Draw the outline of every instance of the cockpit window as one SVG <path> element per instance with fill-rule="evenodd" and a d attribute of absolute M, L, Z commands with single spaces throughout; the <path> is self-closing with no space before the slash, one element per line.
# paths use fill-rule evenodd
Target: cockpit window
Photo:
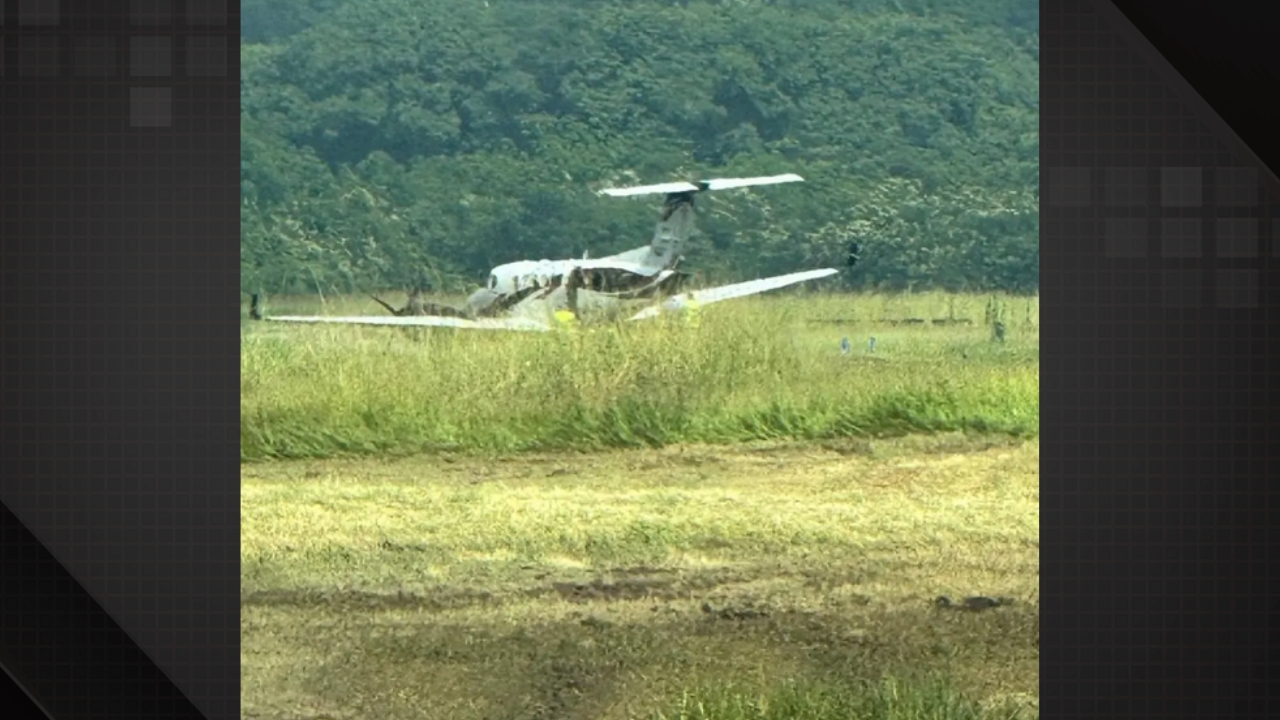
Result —
<path fill-rule="evenodd" d="M 497 279 L 496 274 L 491 274 L 489 278 L 488 287 L 491 291 L 492 290 L 496 289 Z"/>

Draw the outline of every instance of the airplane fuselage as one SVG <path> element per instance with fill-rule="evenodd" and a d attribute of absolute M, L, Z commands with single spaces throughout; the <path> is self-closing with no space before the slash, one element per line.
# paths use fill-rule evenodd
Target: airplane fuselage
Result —
<path fill-rule="evenodd" d="M 511 262 L 492 268 L 485 289 L 503 295 L 508 295 L 532 287 L 547 287 L 564 282 L 565 277 L 576 269 L 581 269 L 590 275 L 593 281 L 602 285 L 612 280 L 614 285 L 630 282 L 649 280 L 666 268 L 629 259 L 620 254 L 603 258 L 526 261 Z"/>
<path fill-rule="evenodd" d="M 542 291 L 533 293 L 510 308 L 511 315 L 545 321 L 563 310 L 569 310 L 576 316 L 600 318 L 615 315 L 624 311 L 633 304 L 651 300 L 660 295 L 665 296 L 678 292 L 688 276 L 674 270 L 664 270 L 651 277 L 636 280 L 628 288 L 619 290 L 603 290 L 583 284 L 588 278 L 573 278 L 567 276 L 560 282 Z"/>
<path fill-rule="evenodd" d="M 683 247 L 694 228 L 694 186 L 676 183 L 667 194 L 664 206 L 650 243 L 624 252 L 598 259 L 519 261 L 497 266 L 491 271 L 485 289 L 502 296 L 511 295 L 531 286 L 545 287 L 563 283 L 570 274 L 578 270 L 583 271 L 585 287 L 598 292 L 621 292 L 635 289 L 648 283 L 661 272 L 672 270 L 678 264 Z M 666 186 L 653 186 L 644 190 L 651 192 L 655 189 L 666 190 Z"/>
<path fill-rule="evenodd" d="M 473 317 L 487 317 L 507 310 L 526 312 L 530 306 L 549 307 L 553 310 L 576 308 L 579 296 L 588 304 L 614 303 L 619 300 L 647 299 L 659 292 L 675 291 L 687 276 L 674 270 L 680 258 L 670 253 L 655 258 L 651 246 L 643 246 L 626 252 L 601 258 L 528 261 L 511 262 L 493 268 L 485 285 L 471 294 L 467 301 L 467 314 Z M 571 284 L 575 287 L 572 295 L 566 286 Z"/>

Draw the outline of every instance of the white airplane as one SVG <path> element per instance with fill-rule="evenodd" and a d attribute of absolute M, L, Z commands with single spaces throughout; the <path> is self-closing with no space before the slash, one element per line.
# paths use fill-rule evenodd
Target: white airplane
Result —
<path fill-rule="evenodd" d="M 486 285 L 470 295 L 462 309 L 423 301 L 417 291 L 411 292 L 408 305 L 398 310 L 376 297 L 372 298 L 393 313 L 389 316 L 266 316 L 261 319 L 279 322 L 448 327 L 476 329 L 547 331 L 555 328 L 565 319 L 598 316 L 618 318 L 634 300 L 661 299 L 630 316 L 630 321 L 651 318 L 663 313 L 738 298 L 836 274 L 838 270 L 828 267 L 687 292 L 678 292 L 689 276 L 676 269 L 685 245 L 694 228 L 694 197 L 701 192 L 803 181 L 798 174 L 764 177 L 715 179 L 696 182 L 678 182 L 602 190 L 598 194 L 621 198 L 662 193 L 666 198 L 650 244 L 604 258 L 512 262 L 492 268 Z"/>

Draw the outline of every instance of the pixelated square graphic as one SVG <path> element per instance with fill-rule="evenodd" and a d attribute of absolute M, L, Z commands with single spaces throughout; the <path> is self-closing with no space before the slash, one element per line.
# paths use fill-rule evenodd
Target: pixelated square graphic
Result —
<path fill-rule="evenodd" d="M 225 36 L 191 36 L 186 38 L 187 53 L 186 58 L 188 76 L 195 77 L 224 77 L 227 72 L 227 44 Z"/>
<path fill-rule="evenodd" d="M 172 125 L 172 95 L 170 87 L 135 87 L 130 89 L 130 123 L 132 127 L 168 127 Z"/>
<path fill-rule="evenodd" d="M 130 0 L 130 14 L 131 24 L 138 26 L 166 26 L 172 22 L 172 4 L 175 0 Z"/>
<path fill-rule="evenodd" d="M 1215 224 L 1216 256 L 1223 258 L 1250 258 L 1258 256 L 1258 249 L 1257 220 L 1253 218 L 1217 218 Z"/>
<path fill-rule="evenodd" d="M 1202 235 L 1201 220 L 1197 218 L 1162 218 L 1161 223 L 1161 256 L 1167 258 L 1197 258 L 1202 256 Z"/>
<path fill-rule="evenodd" d="M 23 26 L 57 26 L 60 22 L 60 0 L 19 0 L 19 24 Z"/>
<path fill-rule="evenodd" d="M 80 77 L 97 77 L 114 76 L 116 67 L 116 38 L 111 36 L 77 36 L 75 40 L 75 76 Z"/>
<path fill-rule="evenodd" d="M 1147 243 L 1148 227 L 1146 218 L 1113 218 L 1105 220 L 1105 233 L 1104 256 L 1111 258 L 1128 258 L 1145 257 L 1147 253 Z"/>
<path fill-rule="evenodd" d="M 60 38 L 56 36 L 42 35 L 25 35 L 19 37 L 19 74 L 23 77 L 55 77 L 59 75 L 60 59 Z"/>
<path fill-rule="evenodd" d="M 1105 169 L 1104 175 L 1105 195 L 1105 204 L 1109 206 L 1140 205 L 1145 205 L 1147 201 L 1148 184 L 1147 179 L 1147 168 L 1136 168 L 1114 167 Z"/>
<path fill-rule="evenodd" d="M 1043 185 L 1047 195 L 1046 200 L 1051 206 L 1087 206 L 1090 202 L 1091 185 L 1090 176 L 1090 169 L 1086 167 L 1069 167 L 1065 168 L 1048 168 L 1044 170 L 1046 181 Z"/>
<path fill-rule="evenodd" d="M 1221 167 L 1216 169 L 1215 176 L 1216 203 L 1220 206 L 1253 206 L 1258 204 L 1259 185 L 1257 167 Z"/>
<path fill-rule="evenodd" d="M 226 22 L 226 0 L 187 0 L 187 24 L 193 26 L 224 26 Z"/>
<path fill-rule="evenodd" d="M 169 77 L 171 73 L 172 39 L 166 36 L 135 36 L 130 38 L 130 75 L 134 77 Z"/>
<path fill-rule="evenodd" d="M 1165 207 L 1200 207 L 1202 203 L 1202 169 L 1198 167 L 1161 167 L 1161 205 Z"/>
<path fill-rule="evenodd" d="M 1216 272 L 1216 292 L 1217 306 L 1221 308 L 1256 308 L 1259 304 L 1259 274 L 1257 270 L 1245 269 L 1223 269 Z"/>
<path fill-rule="evenodd" d="M 1202 276 L 1200 270 L 1163 270 L 1162 275 L 1161 298 L 1163 307 L 1174 308 L 1199 307 L 1202 303 L 1201 287 L 1202 283 Z"/>

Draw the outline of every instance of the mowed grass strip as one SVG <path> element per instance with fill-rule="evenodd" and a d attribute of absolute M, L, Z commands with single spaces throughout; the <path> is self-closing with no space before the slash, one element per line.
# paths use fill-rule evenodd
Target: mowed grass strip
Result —
<path fill-rule="evenodd" d="M 939 720 L 1009 717 L 1011 699 L 1036 697 L 1038 685 L 1038 444 L 998 436 L 946 435 L 891 440 L 756 444 L 480 457 L 463 454 L 383 460 L 352 459 L 257 463 L 242 467 L 243 713 L 246 717 L 517 718 L 935 718 Z M 1015 604 L 978 613 L 940 610 L 932 599 L 974 594 L 1012 598 Z"/>
<path fill-rule="evenodd" d="M 899 297 L 824 295 L 747 298 L 705 308 L 691 321 L 683 317 L 607 326 L 571 333 L 543 334 L 247 323 L 242 338 L 241 452 L 243 461 L 440 452 L 514 452 L 656 446 L 674 443 L 861 437 L 926 432 L 971 431 L 1029 437 L 1039 433 L 1038 303 L 1035 299 L 934 295 Z M 277 302 L 276 312 L 385 313 L 370 302 L 339 297 L 322 307 Z M 890 325 L 882 320 L 967 318 L 969 325 Z M 992 317 L 1004 318 L 1005 341 L 993 340 Z M 842 354 L 839 343 L 847 336 L 852 351 Z"/>

